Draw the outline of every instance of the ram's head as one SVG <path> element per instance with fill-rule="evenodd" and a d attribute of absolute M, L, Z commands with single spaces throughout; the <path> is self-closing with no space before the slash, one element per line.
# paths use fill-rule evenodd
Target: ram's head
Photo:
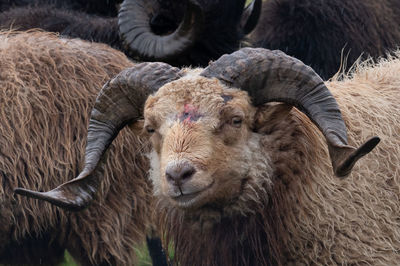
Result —
<path fill-rule="evenodd" d="M 248 180 L 255 153 L 255 147 L 251 148 L 253 135 L 251 131 L 255 110 L 251 105 L 246 92 L 228 87 L 224 85 L 216 79 L 210 79 L 199 76 L 188 76 L 165 85 L 153 96 L 149 97 L 145 105 L 144 114 L 145 119 L 144 128 L 152 143 L 153 151 L 150 156 L 152 167 L 151 174 L 156 194 L 171 199 L 172 203 L 185 208 L 194 207 L 213 200 L 215 195 L 220 202 L 239 196 L 244 184 Z M 253 147 L 258 142 L 254 139 Z"/>
<path fill-rule="evenodd" d="M 270 176 L 274 168 L 270 164 L 268 155 L 258 148 L 259 140 L 257 110 L 267 102 L 278 101 L 294 106 L 306 114 L 325 136 L 327 143 L 334 173 L 338 176 L 345 176 L 349 174 L 356 161 L 375 147 L 380 140 L 374 137 L 357 149 L 348 145 L 345 125 L 336 102 L 322 80 L 311 68 L 279 51 L 246 48 L 232 54 L 223 56 L 204 70 L 181 70 L 162 63 L 143 63 L 122 72 L 104 86 L 97 99 L 90 121 L 84 169 L 77 178 L 51 191 L 42 193 L 18 189 L 18 193 L 46 200 L 69 209 L 80 209 L 86 207 L 91 201 L 97 190 L 101 177 L 97 171 L 106 150 L 121 128 L 128 124 L 135 123 L 144 116 L 143 130 L 151 141 L 153 150 L 150 155 L 152 168 L 150 174 L 154 184 L 156 194 L 181 208 L 194 209 L 209 203 L 228 204 L 231 200 L 241 196 L 248 182 L 258 182 L 257 175 Z M 285 112 L 283 107 L 281 113 Z"/>

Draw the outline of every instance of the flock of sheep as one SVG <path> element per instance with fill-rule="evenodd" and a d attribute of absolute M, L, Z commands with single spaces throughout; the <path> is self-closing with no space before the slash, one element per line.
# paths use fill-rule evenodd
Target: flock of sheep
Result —
<path fill-rule="evenodd" d="M 136 263 L 134 248 L 146 240 L 155 265 L 398 265 L 400 257 L 400 53 L 395 49 L 400 43 L 400 2 L 396 0 L 254 0 L 246 6 L 246 0 L 0 0 L 0 186 L 0 264 L 55 265 L 63 260 L 66 249 L 80 265 L 132 265 Z M 170 262 L 164 253 L 172 244 L 175 258 Z"/>

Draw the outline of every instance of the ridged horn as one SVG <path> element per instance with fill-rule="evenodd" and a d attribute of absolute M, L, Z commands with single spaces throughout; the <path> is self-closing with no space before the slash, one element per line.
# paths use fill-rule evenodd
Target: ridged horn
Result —
<path fill-rule="evenodd" d="M 151 0 L 125 0 L 122 4 L 118 16 L 118 21 L 120 33 L 124 43 L 131 55 L 138 56 L 142 59 L 154 61 L 167 61 L 177 57 L 188 50 L 194 43 L 203 26 L 203 16 L 201 8 L 195 0 L 186 0 L 186 8 L 182 22 L 174 32 L 168 35 L 157 35 L 152 32 L 150 25 L 151 12 L 160 6 L 157 1 Z"/>
<path fill-rule="evenodd" d="M 244 34 L 249 34 L 256 26 L 259 20 L 261 12 L 262 4 L 262 0 L 253 0 L 244 10 L 241 19 L 241 24 L 240 24 Z"/>
<path fill-rule="evenodd" d="M 357 149 L 348 145 L 347 130 L 336 101 L 322 80 L 314 70 L 297 59 L 289 56 L 280 51 L 272 51 L 260 48 L 255 49 L 245 48 L 231 54 L 223 56 L 204 70 L 200 75 L 210 78 L 217 78 L 228 86 L 239 88 L 248 92 L 254 105 L 261 105 L 268 102 L 275 101 L 283 102 L 293 105 L 308 116 L 324 135 L 327 141 L 332 164 L 335 175 L 341 177 L 349 174 L 357 160 L 371 151 L 381 140 L 377 137 L 371 138 Z"/>
<path fill-rule="evenodd" d="M 143 116 L 143 107 L 148 95 L 155 92 L 162 86 L 167 83 L 177 79 L 181 76 L 179 69 L 164 63 L 142 63 L 125 70 L 106 83 L 98 95 L 94 106 L 92 110 L 89 123 L 84 168 L 77 178 L 65 183 L 50 191 L 46 192 L 38 192 L 20 188 L 15 188 L 15 193 L 38 199 L 44 200 L 63 208 L 74 211 L 80 210 L 88 206 L 93 199 L 98 189 L 102 179 L 99 175 L 96 170 L 101 164 L 100 161 L 104 159 L 104 155 L 109 146 L 122 128 L 128 124 L 133 123 Z"/>

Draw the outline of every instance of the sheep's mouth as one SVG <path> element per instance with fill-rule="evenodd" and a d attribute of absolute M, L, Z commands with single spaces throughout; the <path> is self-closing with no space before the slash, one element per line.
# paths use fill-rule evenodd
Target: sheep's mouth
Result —
<path fill-rule="evenodd" d="M 196 193 L 186 194 L 182 194 L 176 197 L 173 197 L 173 198 L 175 201 L 184 203 L 190 201 L 198 196 L 203 190 L 202 191 L 194 192 Z"/>
<path fill-rule="evenodd" d="M 207 191 L 211 189 L 215 182 L 213 181 L 212 183 L 207 186 L 203 189 L 189 194 L 185 194 L 181 192 L 181 194 L 173 197 L 171 197 L 178 205 L 179 207 L 183 208 L 187 208 L 194 207 L 195 204 L 199 202 L 202 197 Z"/>

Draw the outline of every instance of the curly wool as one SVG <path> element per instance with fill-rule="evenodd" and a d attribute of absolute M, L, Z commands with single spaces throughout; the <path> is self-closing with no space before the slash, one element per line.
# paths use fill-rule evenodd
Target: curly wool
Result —
<path fill-rule="evenodd" d="M 346 264 L 395 265 L 400 259 L 400 220 L 398 214 L 400 210 L 399 198 L 400 194 L 400 124 L 400 101 L 399 96 L 400 79 L 396 75 L 400 70 L 400 61 L 398 56 L 386 60 L 382 60 L 376 65 L 364 63 L 356 67 L 356 71 L 345 77 L 343 82 L 336 80 L 326 83 L 339 103 L 348 130 L 350 145 L 358 146 L 362 141 L 373 135 L 381 136 L 381 142 L 375 151 L 368 155 L 357 165 L 350 176 L 344 180 L 333 178 L 327 166 L 330 162 L 320 159 L 310 160 L 310 175 L 307 181 L 312 186 L 299 186 L 297 196 L 301 204 L 290 203 L 286 206 L 288 212 L 282 222 L 290 233 L 285 233 L 279 236 L 285 235 L 287 251 L 296 262 L 327 264 Z M 323 150 L 317 150 L 316 158 L 328 158 Z M 326 169 L 315 166 L 324 165 Z"/>
<path fill-rule="evenodd" d="M 102 185 L 99 197 L 88 209 L 78 213 L 66 212 L 45 202 L 12 195 L 15 186 L 44 191 L 51 189 L 75 177 L 83 165 L 83 159 L 89 114 L 98 91 L 106 81 L 124 69 L 133 65 L 123 54 L 105 45 L 91 43 L 75 39 L 67 40 L 58 38 L 55 34 L 34 31 L 25 33 L 5 32 L 0 33 L 0 114 L 2 118 L 0 128 L 0 263 L 44 263 L 53 264 L 62 259 L 64 249 L 68 250 L 77 261 L 85 265 L 99 265 L 103 264 L 118 265 L 132 264 L 134 260 L 133 246 L 143 240 L 149 215 L 151 188 L 145 178 L 148 164 L 141 151 L 145 146 L 128 128 L 121 132 L 112 145 L 109 159 L 105 165 Z"/>

